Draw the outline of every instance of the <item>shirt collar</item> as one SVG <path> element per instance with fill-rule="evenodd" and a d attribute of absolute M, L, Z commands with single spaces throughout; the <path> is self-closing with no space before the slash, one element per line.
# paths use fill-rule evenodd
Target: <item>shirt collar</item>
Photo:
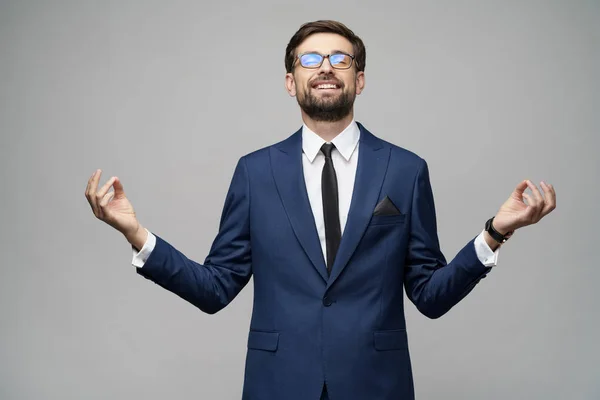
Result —
<path fill-rule="evenodd" d="M 331 141 L 346 161 L 349 161 L 352 154 L 356 148 L 359 140 L 360 130 L 356 122 L 354 120 L 339 134 Z M 322 146 L 326 141 L 306 126 L 306 124 L 303 124 L 302 131 L 302 148 L 311 163 L 314 161 Z"/>

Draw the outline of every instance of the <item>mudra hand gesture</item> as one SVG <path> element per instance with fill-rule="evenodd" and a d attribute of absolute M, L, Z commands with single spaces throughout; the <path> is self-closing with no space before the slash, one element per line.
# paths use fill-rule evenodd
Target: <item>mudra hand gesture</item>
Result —
<path fill-rule="evenodd" d="M 525 180 L 518 184 L 513 192 L 500 208 L 493 221 L 493 228 L 504 235 L 519 228 L 537 223 L 545 216 L 555 209 L 556 205 L 556 194 L 553 186 L 542 181 L 540 184 L 542 192 L 529 180 Z M 531 195 L 524 192 L 528 188 L 532 191 Z"/>
<path fill-rule="evenodd" d="M 92 175 L 88 181 L 85 194 L 95 216 L 122 233 L 130 243 L 139 248 L 143 245 L 144 241 L 145 231 L 137 219 L 134 209 L 132 205 L 126 196 L 121 182 L 118 177 L 111 177 L 98 191 L 98 185 L 102 172 L 99 168 Z M 112 186 L 114 191 L 108 192 Z"/>

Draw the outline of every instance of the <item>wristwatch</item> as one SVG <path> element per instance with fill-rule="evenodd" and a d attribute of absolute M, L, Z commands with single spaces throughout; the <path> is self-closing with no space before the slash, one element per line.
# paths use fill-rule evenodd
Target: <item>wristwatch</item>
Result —
<path fill-rule="evenodd" d="M 501 244 L 505 243 L 509 238 L 513 235 L 514 231 L 510 231 L 503 235 L 499 232 L 494 229 L 493 224 L 494 217 L 492 217 L 486 222 L 485 227 L 485 231 L 497 242 Z"/>

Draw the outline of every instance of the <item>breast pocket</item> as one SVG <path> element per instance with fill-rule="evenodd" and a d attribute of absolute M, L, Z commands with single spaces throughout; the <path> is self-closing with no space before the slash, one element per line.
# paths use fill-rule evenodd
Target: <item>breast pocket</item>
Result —
<path fill-rule="evenodd" d="M 399 214 L 395 215 L 376 215 L 372 216 L 371 220 L 370 225 L 386 225 L 401 224 L 405 222 L 406 216 L 405 214 Z"/>

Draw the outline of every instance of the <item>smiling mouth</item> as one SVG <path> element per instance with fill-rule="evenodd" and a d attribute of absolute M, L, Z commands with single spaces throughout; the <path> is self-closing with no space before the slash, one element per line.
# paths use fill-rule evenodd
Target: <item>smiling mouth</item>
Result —
<path fill-rule="evenodd" d="M 313 86 L 313 89 L 322 90 L 340 89 L 340 86 L 335 84 L 325 83 L 324 84 L 320 84 L 316 85 Z"/>

